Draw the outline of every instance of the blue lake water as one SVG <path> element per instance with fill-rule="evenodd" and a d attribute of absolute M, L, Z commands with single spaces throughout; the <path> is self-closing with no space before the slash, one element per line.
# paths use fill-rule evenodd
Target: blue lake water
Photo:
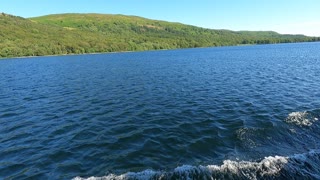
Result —
<path fill-rule="evenodd" d="M 307 178 L 320 180 L 320 43 L 299 43 L 289 44 L 210 48 L 86 55 L 29 58 L 0 60 L 0 179 L 79 179 L 92 177 L 110 179 L 208 179 L 212 178 L 257 179 Z"/>

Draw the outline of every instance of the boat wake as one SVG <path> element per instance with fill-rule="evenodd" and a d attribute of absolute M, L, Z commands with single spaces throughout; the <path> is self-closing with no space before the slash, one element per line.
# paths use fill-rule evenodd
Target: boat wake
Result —
<path fill-rule="evenodd" d="M 320 179 L 320 167 L 319 163 L 320 157 L 320 150 L 313 150 L 309 152 L 301 154 L 297 154 L 288 157 L 280 156 L 270 156 L 258 161 L 237 161 L 225 160 L 222 165 L 216 165 L 196 166 L 186 165 L 180 166 L 171 171 L 161 171 L 147 170 L 139 172 L 128 172 L 120 175 L 112 174 L 100 177 L 90 177 L 88 178 L 76 177 L 72 180 L 124 180 L 137 179 L 141 180 L 150 179 L 291 179 L 295 178 Z"/>
<path fill-rule="evenodd" d="M 290 113 L 286 119 L 285 118 L 285 122 L 295 124 L 301 126 L 311 126 L 314 122 L 318 121 L 318 118 L 313 116 L 312 114 L 306 111 L 302 111 L 304 112 L 294 112 Z"/>

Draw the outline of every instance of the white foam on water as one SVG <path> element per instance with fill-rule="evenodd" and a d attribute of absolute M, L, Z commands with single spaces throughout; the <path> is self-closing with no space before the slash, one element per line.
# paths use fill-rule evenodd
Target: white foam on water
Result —
<path fill-rule="evenodd" d="M 288 157 L 278 156 L 271 156 L 264 158 L 262 161 L 258 162 L 243 161 L 237 162 L 238 161 L 225 160 L 221 166 L 211 165 L 207 166 L 208 169 L 212 171 L 220 172 L 224 174 L 230 173 L 239 177 L 243 176 L 250 179 L 256 179 L 257 177 L 257 171 L 259 175 L 260 176 L 264 176 L 277 175 L 284 165 L 288 163 Z"/>
<path fill-rule="evenodd" d="M 151 179 L 159 172 L 151 170 L 144 170 L 146 171 L 138 172 L 130 172 L 123 174 L 120 175 L 110 174 L 106 176 L 100 177 L 94 177 L 84 178 L 78 177 L 72 179 L 74 180 L 122 180 L 133 179 L 146 180 Z"/>
<path fill-rule="evenodd" d="M 285 122 L 290 123 L 291 123 L 301 126 L 311 126 L 314 122 L 318 120 L 318 118 L 315 118 L 311 116 L 308 112 L 304 111 L 302 112 L 294 112 L 290 113 L 286 119 L 285 118 Z"/>
<path fill-rule="evenodd" d="M 176 168 L 171 172 L 155 171 L 151 170 L 147 170 L 140 172 L 135 173 L 131 172 L 119 175 L 111 174 L 101 177 L 93 177 L 85 178 L 77 177 L 72 180 L 119 180 L 136 179 L 140 180 L 153 179 L 190 179 L 209 178 L 213 179 L 218 178 L 238 177 L 241 178 L 256 179 L 259 177 L 269 176 L 273 176 L 277 175 L 280 171 L 288 162 L 288 157 L 278 156 L 271 156 L 265 158 L 259 162 L 241 161 L 237 161 L 225 160 L 222 165 L 195 166 L 187 165 L 180 166 Z"/>

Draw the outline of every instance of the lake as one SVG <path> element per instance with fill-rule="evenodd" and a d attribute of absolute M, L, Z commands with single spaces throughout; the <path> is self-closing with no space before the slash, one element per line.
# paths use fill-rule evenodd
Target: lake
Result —
<path fill-rule="evenodd" d="M 301 178 L 320 179 L 320 43 L 297 43 L 288 44 L 187 49 L 159 51 L 137 52 L 28 58 L 0 60 L 0 179 L 83 179 L 91 177 L 110 179 L 208 179 L 212 178 L 223 179 L 284 179 Z"/>

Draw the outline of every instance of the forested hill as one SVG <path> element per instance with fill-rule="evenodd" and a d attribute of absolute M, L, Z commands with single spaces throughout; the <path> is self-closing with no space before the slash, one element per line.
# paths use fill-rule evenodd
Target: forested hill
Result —
<path fill-rule="evenodd" d="M 75 54 L 105 52 L 128 51 L 134 51 L 183 48 L 218 46 L 223 46 L 245 44 L 259 44 L 278 43 L 319 41 L 320 37 L 309 37 L 301 35 L 283 35 L 270 31 L 256 31 L 258 32 L 246 31 L 212 30 L 183 24 L 147 19 L 134 16 L 114 15 L 92 14 L 65 14 L 51 15 L 27 19 L 2 13 L 0 16 L 0 57 L 39 56 L 46 55 Z"/>

